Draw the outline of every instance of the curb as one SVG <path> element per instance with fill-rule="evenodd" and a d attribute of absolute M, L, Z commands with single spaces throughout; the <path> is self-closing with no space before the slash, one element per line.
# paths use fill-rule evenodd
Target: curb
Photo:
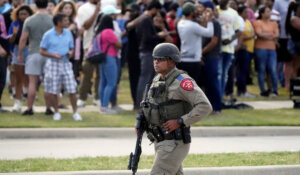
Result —
<path fill-rule="evenodd" d="M 2 128 L 0 131 L 0 139 L 8 139 L 41 138 L 125 138 L 136 137 L 135 133 L 134 128 Z M 296 136 L 300 135 L 300 127 L 284 127 L 286 126 L 278 127 L 265 127 L 260 127 L 192 127 L 192 137 L 221 137 L 260 136 Z"/>
<path fill-rule="evenodd" d="M 227 167 L 216 167 L 208 168 L 210 167 L 198 168 L 185 168 L 184 171 L 185 175 L 197 175 L 201 174 L 210 175 L 298 175 L 300 170 L 300 165 L 277 165 L 273 166 L 249 166 Z M 133 173 L 129 170 L 104 170 L 102 171 L 89 171 L 55 172 L 43 172 L 15 173 L 7 173 L 6 174 L 13 175 L 130 175 Z M 149 174 L 150 170 L 148 169 L 146 170 L 138 170 L 137 175 L 144 175 Z M 2 175 L 6 173 L 1 173 L 0 173 L 0 175 Z"/>

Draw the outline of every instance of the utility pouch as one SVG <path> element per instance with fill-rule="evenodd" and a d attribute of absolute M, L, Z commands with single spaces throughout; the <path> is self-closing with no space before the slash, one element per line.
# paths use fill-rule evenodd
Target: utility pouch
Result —
<path fill-rule="evenodd" d="M 154 136 L 151 132 L 148 132 L 147 137 L 150 141 L 150 142 L 154 142 L 156 140 Z"/>
<path fill-rule="evenodd" d="M 180 128 L 176 129 L 174 132 L 174 136 L 176 140 L 183 140 L 183 138 L 182 129 Z"/>
<path fill-rule="evenodd" d="M 187 144 L 192 142 L 191 141 L 190 127 L 183 127 L 182 129 L 183 139 L 183 143 Z"/>
<path fill-rule="evenodd" d="M 164 136 L 160 128 L 161 127 L 155 126 L 152 128 L 152 132 L 157 142 L 163 141 L 164 140 Z"/>

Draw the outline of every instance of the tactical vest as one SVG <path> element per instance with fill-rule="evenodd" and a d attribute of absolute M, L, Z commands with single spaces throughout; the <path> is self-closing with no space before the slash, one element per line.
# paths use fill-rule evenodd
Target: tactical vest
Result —
<path fill-rule="evenodd" d="M 189 103 L 186 102 L 181 100 L 169 99 L 168 96 L 168 92 L 169 86 L 173 83 L 176 78 L 181 80 L 182 76 L 181 75 L 179 75 L 184 73 L 184 71 L 179 70 L 175 70 L 167 77 L 166 81 L 160 79 L 160 76 L 156 76 L 153 80 L 152 84 L 148 92 L 147 97 L 145 101 L 148 105 L 145 105 L 148 107 L 143 107 L 143 109 L 147 122 L 151 125 L 163 126 L 162 125 L 162 124 L 171 119 L 177 119 L 191 111 L 192 107 Z"/>

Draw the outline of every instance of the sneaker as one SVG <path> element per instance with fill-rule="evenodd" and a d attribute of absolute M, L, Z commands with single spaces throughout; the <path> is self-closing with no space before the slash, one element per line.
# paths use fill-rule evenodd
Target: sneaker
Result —
<path fill-rule="evenodd" d="M 9 111 L 7 110 L 6 110 L 1 107 L 0 108 L 0 113 L 5 113 Z"/>
<path fill-rule="evenodd" d="M 54 120 L 56 121 L 61 120 L 61 114 L 59 112 L 55 112 L 57 113 L 54 113 L 53 117 L 53 121 Z"/>
<path fill-rule="evenodd" d="M 22 105 L 20 100 L 15 100 L 14 105 L 12 109 L 13 112 L 21 112 L 22 109 Z"/>
<path fill-rule="evenodd" d="M 26 115 L 33 115 L 34 113 L 32 109 L 28 109 L 26 110 L 21 114 L 25 116 Z"/>
<path fill-rule="evenodd" d="M 55 113 L 49 108 L 47 108 L 45 112 L 45 115 L 53 115 Z"/>
<path fill-rule="evenodd" d="M 118 113 L 114 110 L 107 107 L 100 107 L 100 114 L 116 114 Z"/>
<path fill-rule="evenodd" d="M 124 111 L 124 109 L 117 105 L 114 106 L 110 109 L 112 109 L 118 112 Z"/>
<path fill-rule="evenodd" d="M 255 98 L 257 97 L 253 94 L 249 92 L 245 92 L 242 96 L 242 97 L 247 98 Z"/>
<path fill-rule="evenodd" d="M 81 121 L 82 119 L 81 115 L 79 113 L 75 112 L 73 115 L 73 119 L 76 121 Z"/>
<path fill-rule="evenodd" d="M 278 96 L 278 93 L 276 92 L 274 92 L 269 95 L 271 96 L 269 97 L 274 98 Z"/>
<path fill-rule="evenodd" d="M 261 92 L 260 95 L 264 97 L 268 97 L 269 96 L 269 92 L 267 91 L 263 91 L 265 92 Z"/>
<path fill-rule="evenodd" d="M 210 115 L 215 116 L 221 116 L 221 114 L 222 116 L 221 111 L 212 111 Z"/>
<path fill-rule="evenodd" d="M 88 98 L 93 98 L 93 94 L 92 93 L 88 93 L 87 97 L 88 95 Z"/>
<path fill-rule="evenodd" d="M 85 101 L 78 99 L 77 102 L 77 107 L 84 107 L 86 103 Z"/>
<path fill-rule="evenodd" d="M 13 93 L 10 97 L 11 100 L 14 100 L 16 97 L 15 93 L 14 95 Z"/>
<path fill-rule="evenodd" d="M 100 100 L 95 100 L 94 98 L 93 103 L 93 105 L 98 106 L 100 106 Z"/>

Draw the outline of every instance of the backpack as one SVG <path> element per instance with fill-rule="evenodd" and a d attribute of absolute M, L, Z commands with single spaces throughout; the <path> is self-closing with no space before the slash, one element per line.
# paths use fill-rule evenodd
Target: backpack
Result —
<path fill-rule="evenodd" d="M 91 62 L 96 64 L 100 64 L 105 63 L 107 53 L 109 46 L 110 48 L 111 43 L 108 43 L 108 44 L 104 52 L 102 51 L 101 46 L 101 35 L 99 34 L 93 39 L 92 43 L 89 48 L 87 54 L 87 59 Z"/>

